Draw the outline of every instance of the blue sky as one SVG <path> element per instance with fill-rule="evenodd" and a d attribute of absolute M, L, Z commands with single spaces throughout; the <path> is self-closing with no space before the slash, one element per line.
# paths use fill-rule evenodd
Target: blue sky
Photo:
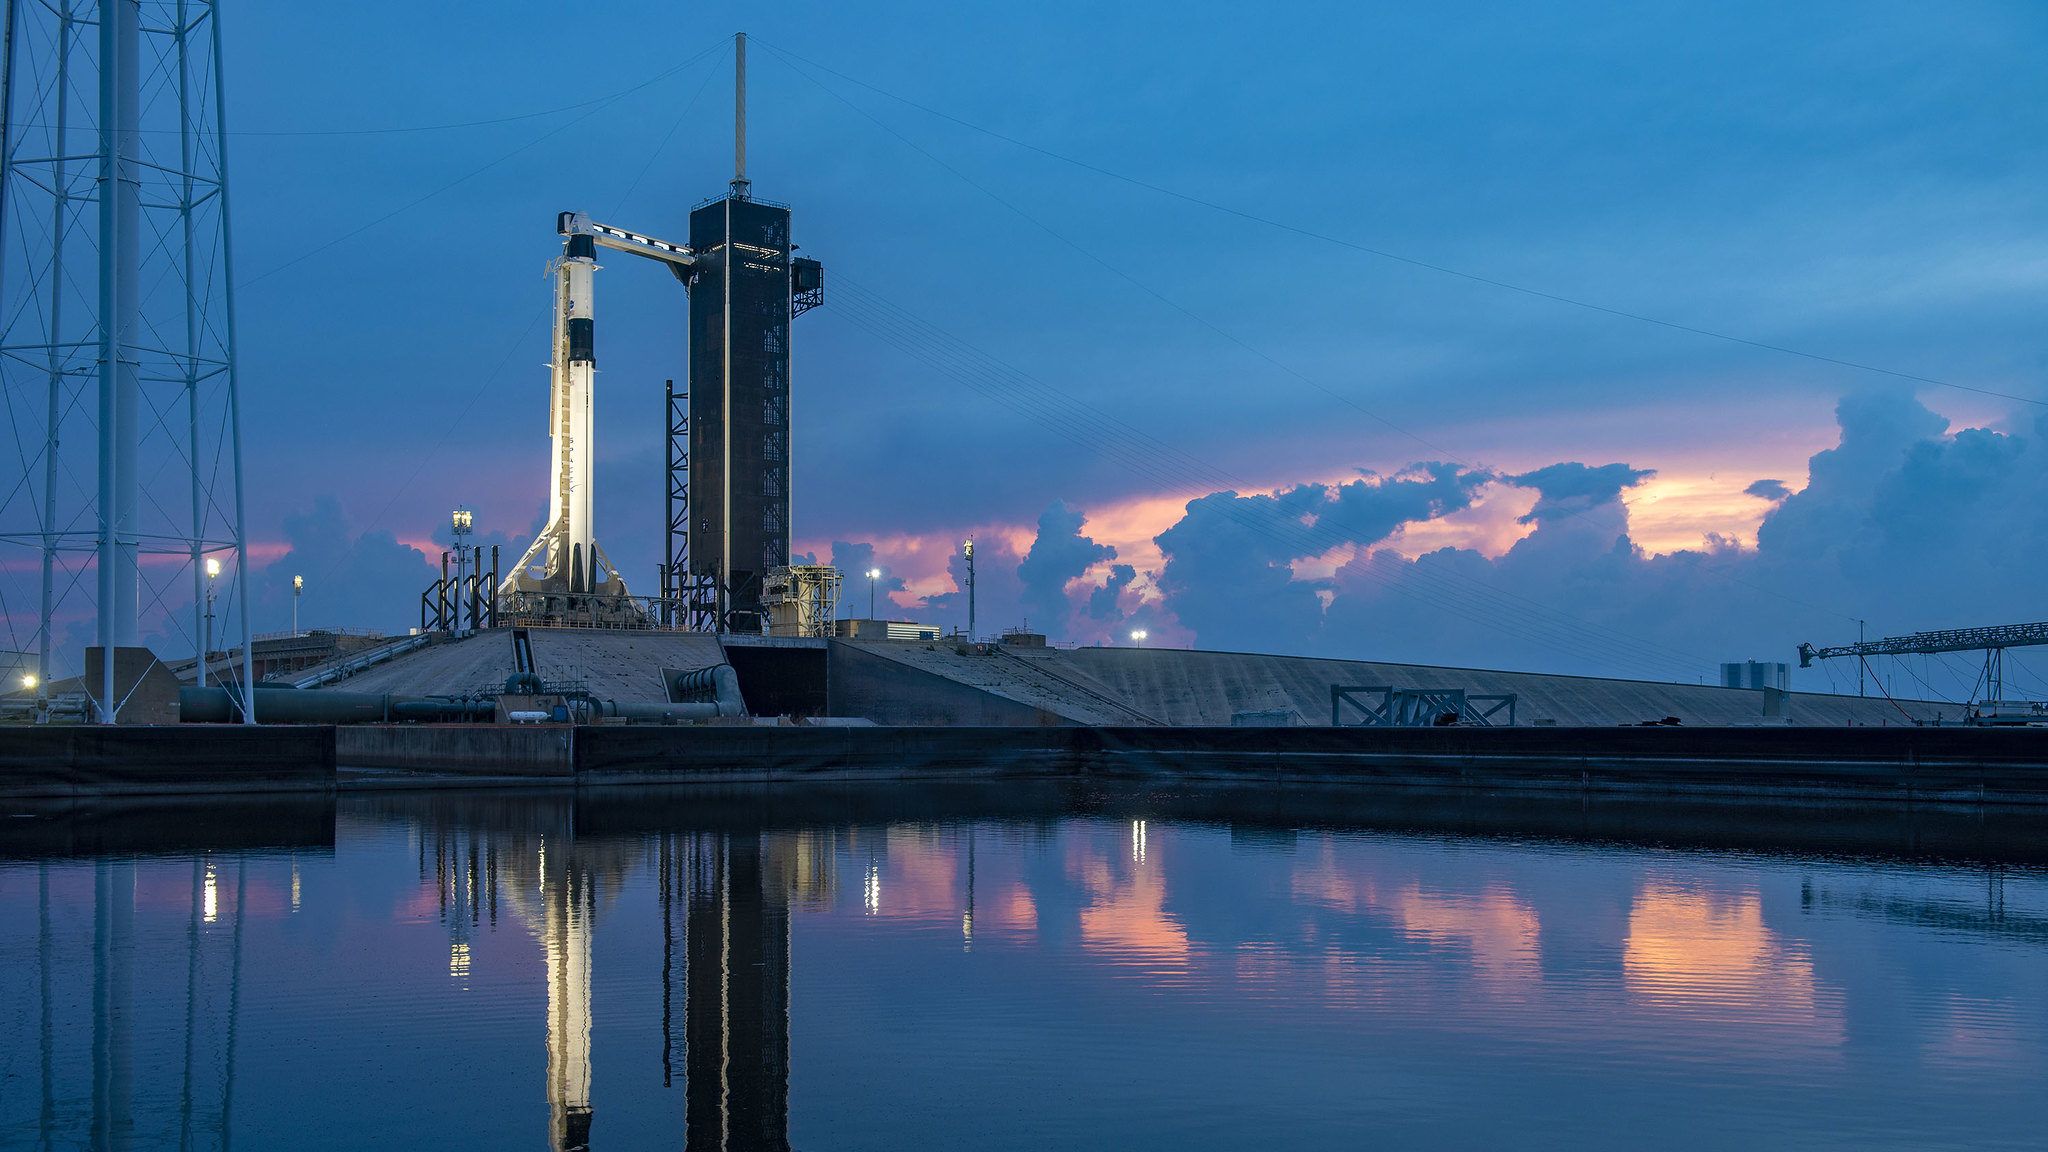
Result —
<path fill-rule="evenodd" d="M 1182 619 L 1161 543 L 1190 499 L 1397 475 L 1431 461 L 1506 479 L 1567 462 L 1655 473 L 1584 508 L 1617 513 L 1572 569 L 1627 530 L 1645 569 L 1717 532 L 1755 563 L 1759 524 L 1774 505 L 1742 491 L 1762 478 L 1805 489 L 1810 458 L 1838 443 L 1837 404 L 1865 393 L 1915 404 L 1883 377 L 1555 303 L 1345 248 L 1120 181 L 927 113 L 820 67 L 1060 156 L 1356 245 L 1701 328 L 2014 395 L 2048 397 L 2041 290 L 2048 279 L 2048 79 L 2038 67 L 2048 10 L 2030 3 L 1125 5 L 583 5 L 233 5 L 226 25 L 253 536 L 285 572 L 308 568 L 308 622 L 402 626 L 417 560 L 384 549 L 382 534 L 423 545 L 458 500 L 506 542 L 527 536 L 544 501 L 547 262 L 558 209 L 680 238 L 688 207 L 721 191 L 730 169 L 730 31 L 752 33 L 751 167 L 757 195 L 795 205 L 797 242 L 827 264 L 828 306 L 800 320 L 796 403 L 799 548 L 871 552 L 890 571 L 900 615 L 953 612 L 943 552 L 969 531 L 1016 552 L 988 582 L 984 622 L 1025 615 L 1084 643 L 1145 621 L 1179 642 L 1498 664 L 1651 673 L 1526 637 L 1405 638 L 1378 616 L 1338 631 L 1342 555 L 1276 550 L 1269 571 L 1328 618 L 1263 634 Z M 2011 585 L 2031 553 L 1951 563 L 1922 582 L 1846 565 L 1833 550 L 1824 581 L 1801 568 L 1709 605 L 1668 602 L 1646 574 L 1618 576 L 1645 599 L 1636 616 L 1592 622 L 1686 654 L 1657 674 L 1839 638 L 1855 617 L 1892 631 L 2038 614 Z M 682 374 L 681 291 L 657 269 L 615 258 L 601 278 L 599 537 L 630 578 L 650 585 L 658 552 L 661 379 Z M 1456 515 L 1431 515 L 1345 548 L 1458 549 L 1494 567 L 1521 536 L 1538 490 L 1500 479 Z M 1923 385 L 1917 403 L 1940 415 L 1839 498 L 1870 497 L 1914 449 L 1981 426 L 2030 444 L 2035 405 Z M 1056 501 L 1084 518 L 1081 571 L 1020 563 Z M 1574 621 L 1612 607 L 1568 572 L 1541 593 Z M 1232 598 L 1233 576 L 1199 570 L 1188 546 L 1177 570 L 1191 601 Z M 2012 530 L 1995 508 L 2032 490 L 2022 469 L 1995 481 L 1986 532 Z M 1086 608 L 1119 559 L 1134 568 L 1106 617 Z M 1907 514 L 1867 499 L 1845 547 Z M 505 118 L 505 122 L 426 131 L 364 132 Z M 1503 596 L 1528 576 L 1481 574 Z M 906 338 L 889 308 L 930 327 Z M 1042 618 L 1063 595 L 1073 619 Z"/>

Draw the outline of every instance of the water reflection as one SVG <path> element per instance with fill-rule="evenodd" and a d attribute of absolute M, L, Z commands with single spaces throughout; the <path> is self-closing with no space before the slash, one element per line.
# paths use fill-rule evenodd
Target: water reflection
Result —
<path fill-rule="evenodd" d="M 1451 945 L 1467 951 L 1482 979 L 1500 985 L 1537 980 L 1540 928 L 1538 913 L 1502 882 L 1492 882 L 1476 893 L 1442 893 L 1425 891 L 1418 885 L 1410 885 L 1398 893 L 1393 903 L 1404 933 L 1435 945 Z"/>
<path fill-rule="evenodd" d="M 1148 866 L 1143 859 L 1144 832 L 1141 826 L 1134 829 L 1131 864 L 1119 869 L 1109 856 L 1084 849 L 1075 853 L 1069 865 L 1089 899 L 1079 914 L 1080 939 L 1085 947 L 1141 972 L 1164 975 L 1185 972 L 1190 950 L 1186 929 L 1166 910 L 1167 888 L 1162 870 Z"/>
<path fill-rule="evenodd" d="M 1851 1141 L 1869 1146 L 2023 1142 L 2029 1121 L 2003 1099 L 2048 1070 L 2048 878 L 2026 861 L 1977 866 L 1818 855 L 1679 852 L 1599 838 L 1514 839 L 1372 827 L 1368 820 L 1293 812 L 1269 822 L 1206 819 L 1209 797 L 1136 793 L 982 808 L 876 811 L 881 790 L 809 809 L 775 797 L 397 796 L 352 800 L 315 835 L 287 843 L 132 842 L 94 832 L 88 851 L 0 852 L 0 922 L 34 930 L 1 935 L 0 1145 L 55 1147 L 395 1146 L 785 1148 L 802 1146 L 1233 1147 L 1271 1139 L 1276 1114 L 1301 1144 L 1341 1145 L 1370 1129 L 1390 1144 L 1504 1145 L 1538 1129 L 1573 1147 Z"/>
<path fill-rule="evenodd" d="M 1839 1020 L 1825 1019 L 1817 1004 L 1815 968 L 1805 946 L 1785 941 L 1765 925 L 1761 894 L 1753 888 L 1734 892 L 1690 889 L 1659 879 L 1643 884 L 1631 908 L 1622 958 L 1630 994 L 1655 1008 L 1683 1014 L 1700 1024 L 1786 1033 L 1829 1045 L 1840 1042 Z"/>
<path fill-rule="evenodd" d="M 450 978 L 467 981 L 471 964 L 471 937 L 487 922 L 495 928 L 501 899 L 538 945 L 544 963 L 546 1068 L 544 1084 L 549 1113 L 549 1147 L 561 1152 L 591 1148 L 599 1129 L 594 1098 L 594 939 L 621 894 L 642 871 L 652 871 L 661 925 L 661 1087 L 685 1089 L 684 1145 L 690 1149 L 787 1149 L 789 913 L 791 899 L 814 899 L 833 884 L 830 855 L 818 853 L 807 837 L 787 834 L 669 833 L 656 836 L 652 852 L 641 838 L 578 835 L 573 802 L 529 805 L 523 823 L 514 827 L 436 824 L 421 835 L 422 880 L 439 894 L 441 921 L 450 933 Z"/>
<path fill-rule="evenodd" d="M 83 864 L 41 862 L 34 866 L 34 961 L 8 964 L 20 976 L 33 972 L 37 1100 L 33 1127 L 9 1114 L 9 1130 L 21 1135 L 32 1130 L 40 1147 L 85 1146 L 96 1148 L 227 1146 L 231 1135 L 244 950 L 243 924 L 248 892 L 245 865 L 194 857 L 184 869 L 184 895 L 179 896 L 177 866 L 112 857 Z M 162 1051 L 144 1029 L 153 1015 L 179 1019 L 176 1048 Z M 139 909 L 164 923 L 182 919 L 175 947 L 138 929 Z M 26 1051 L 26 1027 L 9 1034 L 8 1052 Z M 9 1059 L 9 1086 L 31 1080 Z"/>

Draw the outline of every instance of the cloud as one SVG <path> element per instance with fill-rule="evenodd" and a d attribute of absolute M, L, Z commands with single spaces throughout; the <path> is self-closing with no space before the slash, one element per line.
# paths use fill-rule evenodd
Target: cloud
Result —
<path fill-rule="evenodd" d="M 906 581 L 893 573 L 888 565 L 877 563 L 875 546 L 868 542 L 835 541 L 831 545 L 831 564 L 840 570 L 846 583 L 842 596 L 841 617 L 853 617 L 857 612 L 863 615 L 869 611 L 869 601 L 863 597 L 870 591 L 867 572 L 878 569 L 882 575 L 873 582 L 873 591 L 881 598 L 873 605 L 872 612 L 886 619 L 897 606 L 895 595 L 906 590 Z"/>
<path fill-rule="evenodd" d="M 1045 509 L 1030 549 L 1013 567 L 995 561 L 1000 545 L 983 547 L 982 618 L 993 621 L 1012 603 L 1044 629 L 1063 619 L 1075 639 L 1099 639 L 1135 625 L 1212 649 L 1269 651 L 1683 680 L 1706 677 L 1722 659 L 1787 659 L 1800 639 L 1839 640 L 1864 619 L 1874 634 L 2030 617 L 2030 576 L 2048 562 L 2048 526 L 2016 513 L 2048 498 L 2048 414 L 2009 431 L 1950 427 L 1908 391 L 1882 389 L 1848 395 L 1837 406 L 1838 443 L 1812 455 L 1805 489 L 1763 478 L 1747 492 L 1772 504 L 1751 548 L 1733 534 L 1708 532 L 1697 547 L 1652 555 L 1631 539 L 1626 494 L 1656 473 L 1634 463 L 1565 461 L 1507 476 L 1438 462 L 1336 484 L 1306 483 L 1266 493 L 1212 492 L 1186 502 L 1181 518 L 1154 537 L 1164 563 L 1142 587 L 1137 566 L 1112 561 L 1113 549 L 1084 535 L 1085 511 L 1060 501 Z M 1411 557 L 1396 549 L 1408 528 L 1469 513 L 1488 490 L 1534 490 L 1528 533 L 1495 556 L 1467 547 L 1442 547 Z M 1962 692 L 1958 668 L 1936 664 L 1894 669 L 1897 690 L 1921 696 Z M 930 613 L 965 612 L 958 591 L 928 599 Z M 1808 686 L 1825 687 L 1825 671 L 1807 674 Z M 990 583 L 1008 568 L 1015 581 Z"/>
<path fill-rule="evenodd" d="M 1258 651 L 1271 649 L 1276 638 L 1308 636 L 1318 627 L 1328 582 L 1298 577 L 1295 564 L 1345 546 L 1383 542 L 1405 523 L 1439 518 L 1470 506 L 1475 493 L 1491 479 L 1491 473 L 1428 462 L 1389 477 L 1368 472 L 1342 485 L 1308 484 L 1247 497 L 1227 490 L 1189 501 L 1182 519 L 1154 538 L 1166 558 L 1159 582 L 1168 609 L 1208 647 Z"/>
<path fill-rule="evenodd" d="M 306 579 L 300 619 L 301 627 L 341 625 L 401 632 L 418 624 L 419 595 L 439 574 L 439 559 L 398 541 L 390 530 L 353 531 L 337 496 L 316 496 L 310 508 L 285 515 L 282 528 L 290 549 L 279 559 L 259 569 L 251 590 L 256 631 L 287 629 L 291 613 L 291 578 L 299 574 Z M 502 547 L 523 548 L 526 542 L 493 536 Z M 508 569 L 519 557 L 516 550 L 501 561 Z"/>
<path fill-rule="evenodd" d="M 1578 516 L 1618 501 L 1622 492 L 1656 475 L 1653 469 L 1638 469 L 1619 463 L 1591 466 L 1577 462 L 1563 462 L 1505 478 L 1508 483 L 1538 491 L 1539 499 L 1530 512 L 1521 518 L 1520 523 L 1531 524 L 1568 516 Z"/>
<path fill-rule="evenodd" d="M 1861 619 L 1872 636 L 2033 618 L 2039 611 L 2025 590 L 2048 557 L 2048 533 L 2036 517 L 2012 514 L 2048 499 L 2048 416 L 2010 434 L 1980 427 L 1950 432 L 1948 422 L 1903 389 L 1877 389 L 1846 396 L 1837 407 L 1839 443 L 1812 456 L 1807 487 L 1783 495 L 1760 526 L 1754 550 L 1710 538 L 1698 549 L 1646 556 L 1626 536 L 1626 509 L 1615 505 L 1618 531 L 1566 531 L 1567 522 L 1550 521 L 1495 561 L 1471 555 L 1375 559 L 1408 585 L 1469 606 L 1469 613 L 1435 611 L 1432 628 L 1406 627 L 1383 588 L 1359 582 L 1339 587 L 1322 628 L 1306 645 L 1324 650 L 1392 646 L 1407 658 L 1680 678 L 1728 658 L 1788 659 L 1798 641 L 1851 638 Z M 1929 658 L 1888 663 L 1897 693 L 1961 695 L 1969 690 L 1968 660 Z M 1576 485 L 1580 499 L 1611 500 L 1611 483 Z M 1827 687 L 1831 668 L 1805 673 L 1808 687 Z"/>
<path fill-rule="evenodd" d="M 1113 625 L 1121 620 L 1124 614 L 1121 604 L 1121 598 L 1126 589 L 1135 581 L 1136 568 L 1128 564 L 1114 564 L 1103 584 L 1090 590 L 1085 613 L 1089 619 Z"/>
<path fill-rule="evenodd" d="M 1093 565 L 1116 558 L 1116 548 L 1098 543 L 1081 533 L 1085 518 L 1081 512 L 1056 499 L 1039 517 L 1036 537 L 1015 571 L 1022 587 L 1020 597 L 1027 621 L 1034 621 L 1037 629 L 1056 639 L 1067 637 L 1067 617 L 1074 611 L 1066 591 L 1067 585 L 1085 574 Z"/>
<path fill-rule="evenodd" d="M 2032 583 L 2048 559 L 2048 523 L 2025 512 L 2048 502 L 2048 414 L 1992 427 L 1955 428 L 1906 390 L 1880 389 L 1845 396 L 1836 407 L 1837 442 L 1811 456 L 1803 489 L 1761 478 L 1747 490 L 1770 504 L 1752 547 L 1710 532 L 1697 547 L 1653 555 L 1631 539 L 1626 495 L 1655 472 L 1645 464 L 1566 461 L 1507 475 L 1436 462 L 1337 483 L 1305 483 L 1264 493 L 1212 492 L 1185 502 L 1179 519 L 1153 537 L 1162 558 L 1156 571 L 1118 560 L 1114 547 L 1090 537 L 1086 509 L 1061 501 L 1044 507 L 1033 535 L 985 527 L 979 538 L 978 622 L 983 635 L 1022 621 L 1082 643 L 1122 637 L 1130 627 L 1203 647 L 1688 680 L 1711 675 L 1721 659 L 1789 659 L 1797 642 L 1852 638 L 1861 619 L 1872 636 L 2036 617 Z M 305 621 L 399 628 L 415 622 L 418 591 L 439 571 L 433 559 L 384 531 L 359 531 L 329 495 L 286 518 L 287 552 L 258 571 L 252 590 L 260 631 L 288 622 L 290 575 L 308 577 Z M 830 551 L 856 605 L 865 570 L 879 566 L 898 611 L 947 627 L 965 626 L 964 559 L 951 547 L 924 555 L 945 558 L 951 590 L 913 601 L 903 578 L 877 563 L 873 543 L 833 540 Z M 1501 551 L 1462 546 L 1471 536 L 1416 526 L 1477 515 L 1476 505 L 1522 490 L 1536 493 L 1523 536 Z M 1897 693 L 1958 695 L 1969 689 L 1968 658 L 1887 664 Z M 1405 555 L 1418 539 L 1453 539 L 1461 544 Z M 2018 691 L 2040 690 L 2016 652 Z M 1828 667 L 1802 674 L 1805 687 L 1827 688 Z"/>

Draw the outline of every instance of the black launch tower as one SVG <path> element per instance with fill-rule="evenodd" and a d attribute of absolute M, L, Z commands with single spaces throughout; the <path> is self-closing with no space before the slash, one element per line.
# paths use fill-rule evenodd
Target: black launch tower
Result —
<path fill-rule="evenodd" d="M 761 631 L 763 576 L 789 563 L 791 540 L 791 321 L 822 301 L 822 269 L 817 261 L 794 257 L 789 207 L 753 199 L 745 172 L 745 42 L 737 39 L 735 173 L 729 194 L 691 212 L 688 244 L 696 258 L 689 270 L 689 354 L 687 400 L 671 391 L 669 410 L 669 541 L 663 596 L 689 605 L 692 625 L 737 632 Z"/>
<path fill-rule="evenodd" d="M 791 487 L 791 320 L 820 296 L 821 270 L 816 261 L 793 258 L 790 237 L 791 213 L 787 208 L 754 200 L 738 192 L 698 208 L 690 216 L 689 245 L 698 254 L 690 291 L 688 560 L 690 577 L 722 590 L 718 614 L 725 631 L 759 631 L 762 577 L 768 570 L 789 564 Z"/>

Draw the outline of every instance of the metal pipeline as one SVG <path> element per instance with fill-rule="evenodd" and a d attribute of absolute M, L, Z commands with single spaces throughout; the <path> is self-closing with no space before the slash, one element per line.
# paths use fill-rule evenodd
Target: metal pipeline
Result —
<path fill-rule="evenodd" d="M 689 671 L 665 671 L 664 676 L 671 700 L 680 703 L 713 702 L 717 706 L 716 716 L 745 716 L 749 714 L 741 693 L 736 672 L 728 663 Z"/>
<path fill-rule="evenodd" d="M 489 721 L 496 715 L 494 702 L 446 697 L 416 697 L 319 690 L 256 688 L 256 712 L 261 723 L 332 724 L 375 723 L 399 720 L 422 722 L 464 722 Z M 180 721 L 199 723 L 226 723 L 240 720 L 240 707 L 226 688 L 183 687 L 179 692 Z"/>
<path fill-rule="evenodd" d="M 572 707 L 585 714 L 578 719 L 593 719 L 599 717 L 621 718 L 631 721 L 667 722 L 710 719 L 726 715 L 716 702 L 683 702 L 679 703 L 602 700 L 592 698 L 574 701 Z"/>
<path fill-rule="evenodd" d="M 488 722 L 496 718 L 496 701 L 436 696 L 405 696 L 335 691 L 257 687 L 256 712 L 262 723 L 334 724 L 410 722 Z M 748 715 L 733 668 L 723 664 L 687 672 L 666 674 L 673 701 L 621 701 L 574 695 L 566 703 L 580 723 L 604 717 L 644 722 L 678 722 Z M 228 689 L 214 687 L 184 687 L 179 694 L 180 720 L 195 723 L 229 723 L 240 719 L 240 708 Z M 533 677 L 516 677 L 518 687 L 531 689 Z M 508 680 L 508 692 L 516 686 Z"/>

